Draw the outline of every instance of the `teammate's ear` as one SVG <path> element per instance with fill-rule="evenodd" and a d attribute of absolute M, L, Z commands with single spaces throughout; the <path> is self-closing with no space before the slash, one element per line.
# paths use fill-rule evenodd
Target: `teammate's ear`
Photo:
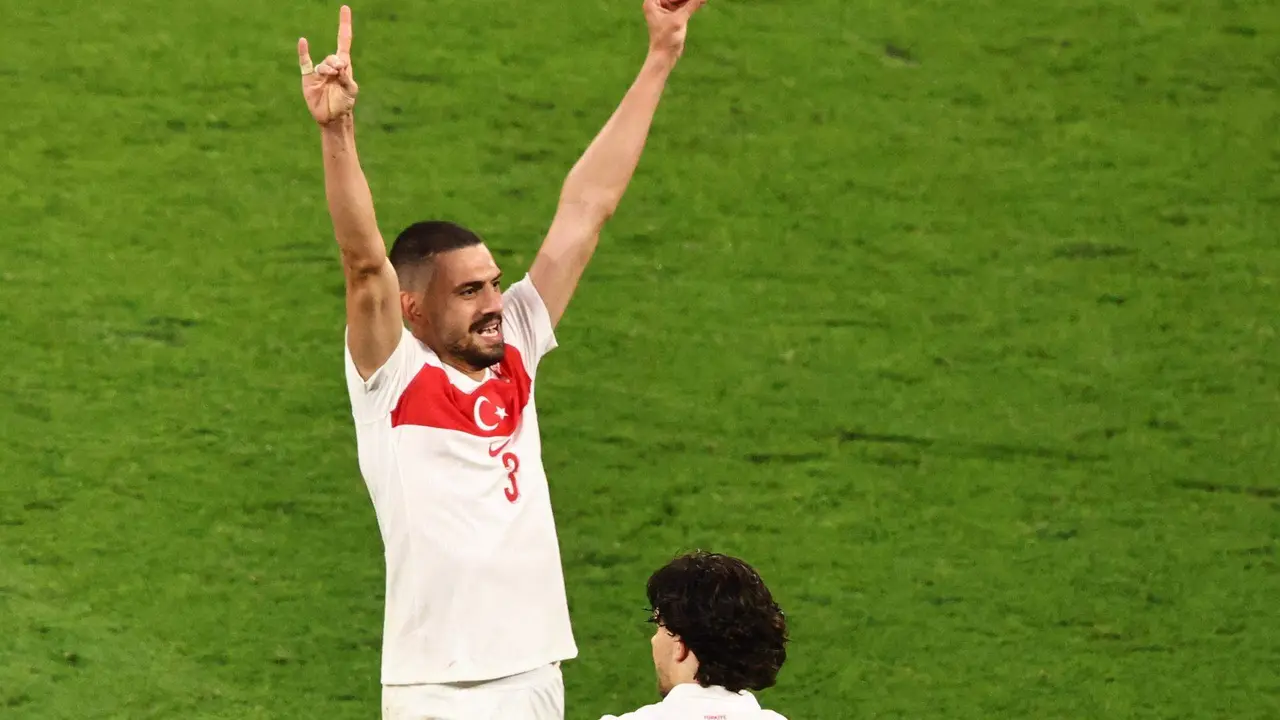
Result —
<path fill-rule="evenodd" d="M 674 659 L 678 662 L 683 663 L 692 656 L 692 652 L 678 635 L 674 637 Z"/>
<path fill-rule="evenodd" d="M 411 323 L 415 322 L 421 314 L 421 309 L 418 294 L 402 290 L 399 294 L 400 305 L 403 318 Z"/>

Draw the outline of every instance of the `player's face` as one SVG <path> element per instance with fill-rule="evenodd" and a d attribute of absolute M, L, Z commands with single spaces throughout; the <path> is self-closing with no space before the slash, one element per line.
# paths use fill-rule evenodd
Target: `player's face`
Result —
<path fill-rule="evenodd" d="M 502 316 L 501 272 L 487 248 L 481 244 L 444 253 L 436 257 L 426 295 L 429 330 L 435 341 L 431 346 L 447 360 L 471 370 L 478 371 L 500 362 L 504 355 Z"/>

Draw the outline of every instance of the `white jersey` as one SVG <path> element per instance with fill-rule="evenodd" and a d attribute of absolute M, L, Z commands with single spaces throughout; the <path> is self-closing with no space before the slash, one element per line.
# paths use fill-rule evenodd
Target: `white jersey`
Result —
<path fill-rule="evenodd" d="M 528 275 L 504 292 L 503 330 L 507 353 L 479 382 L 446 365 L 406 329 L 391 358 L 366 381 L 361 380 L 347 348 L 346 377 L 356 429 L 359 465 L 373 502 L 384 546 L 386 582 L 381 680 L 384 685 L 428 684 L 496 679 L 576 657 L 577 649 L 571 629 L 558 543 L 542 456 L 532 382 L 541 358 L 557 346 L 548 312 Z"/>
<path fill-rule="evenodd" d="M 755 697 L 748 691 L 734 693 L 720 686 L 704 687 L 697 684 L 679 684 L 672 688 L 662 701 L 620 716 L 606 715 L 600 720 L 787 720 L 784 716 L 769 710 L 762 709 Z"/>

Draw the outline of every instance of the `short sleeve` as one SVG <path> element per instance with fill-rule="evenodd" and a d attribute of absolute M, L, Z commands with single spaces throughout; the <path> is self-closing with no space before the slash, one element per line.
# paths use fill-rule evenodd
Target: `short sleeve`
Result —
<path fill-rule="evenodd" d="M 521 353 L 528 372 L 533 376 L 542 357 L 558 346 L 548 310 L 530 277 L 526 274 L 522 279 L 510 286 L 504 294 L 503 321 L 504 339 Z"/>
<path fill-rule="evenodd" d="M 349 345 L 344 338 L 345 372 L 353 416 L 357 422 L 367 422 L 381 419 L 389 415 L 395 407 L 401 394 L 425 361 L 424 353 L 419 343 L 405 327 L 399 342 L 389 359 L 366 380 L 361 378 L 351 354 Z"/>

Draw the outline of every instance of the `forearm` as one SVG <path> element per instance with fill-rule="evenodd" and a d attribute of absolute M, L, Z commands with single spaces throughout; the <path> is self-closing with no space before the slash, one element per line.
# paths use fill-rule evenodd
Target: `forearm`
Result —
<path fill-rule="evenodd" d="M 567 176 L 560 195 L 561 206 L 575 206 L 606 219 L 616 209 L 637 166 L 645 145 L 654 116 L 669 77 L 677 59 L 672 53 L 650 52 L 638 76 L 611 117 Z"/>
<path fill-rule="evenodd" d="M 350 115 L 336 122 L 321 127 L 326 197 L 336 239 L 341 251 L 344 265 L 349 268 L 375 270 L 381 267 L 386 258 L 386 249 L 377 226 L 372 196 L 356 152 L 353 121 Z"/>

